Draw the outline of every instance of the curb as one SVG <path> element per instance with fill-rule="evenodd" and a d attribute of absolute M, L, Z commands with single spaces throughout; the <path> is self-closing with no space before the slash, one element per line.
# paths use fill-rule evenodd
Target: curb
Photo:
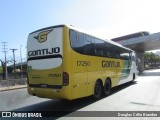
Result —
<path fill-rule="evenodd" d="M 12 86 L 8 87 L 0 88 L 0 92 L 12 90 L 20 89 L 27 88 L 27 85 L 21 85 L 19 86 Z"/>

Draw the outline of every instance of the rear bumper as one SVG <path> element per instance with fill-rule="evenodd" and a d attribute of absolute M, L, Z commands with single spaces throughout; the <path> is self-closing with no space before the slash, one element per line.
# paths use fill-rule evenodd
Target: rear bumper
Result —
<path fill-rule="evenodd" d="M 53 88 L 55 89 L 51 88 L 44 88 L 32 87 L 28 86 L 28 93 L 31 95 L 43 98 L 45 98 L 56 99 L 54 98 L 63 99 L 72 100 L 70 89 L 64 86 L 60 89 L 58 88 Z"/>
<path fill-rule="evenodd" d="M 58 89 L 62 89 L 62 86 L 60 85 L 55 85 L 41 84 L 29 84 L 29 87 L 34 88 L 45 88 Z"/>

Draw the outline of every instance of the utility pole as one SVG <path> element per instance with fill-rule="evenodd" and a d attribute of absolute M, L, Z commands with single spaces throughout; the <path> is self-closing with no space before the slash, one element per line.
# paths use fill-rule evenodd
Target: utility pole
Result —
<path fill-rule="evenodd" d="M 9 49 L 12 50 L 13 54 L 14 67 L 13 68 L 14 76 L 15 74 L 15 68 L 16 70 L 15 61 L 15 51 L 18 49 Z"/>
<path fill-rule="evenodd" d="M 5 64 L 4 62 L 5 66 L 5 77 L 7 80 L 8 75 L 7 68 L 7 62 L 6 58 L 7 48 L 6 49 L 7 44 L 6 46 L 7 42 L 0 42 L 4 45 L 2 45 L 3 47 L 3 51 L 1 52 L 4 52 L 5 58 Z"/>

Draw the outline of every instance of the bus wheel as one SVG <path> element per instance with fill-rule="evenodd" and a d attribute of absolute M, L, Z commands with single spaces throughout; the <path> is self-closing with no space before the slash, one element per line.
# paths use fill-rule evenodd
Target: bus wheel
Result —
<path fill-rule="evenodd" d="M 94 93 L 93 97 L 96 99 L 99 99 L 101 96 L 102 90 L 102 86 L 100 82 L 101 81 L 96 81 L 94 89 Z"/>
<path fill-rule="evenodd" d="M 104 96 L 108 96 L 110 94 L 111 86 L 110 80 L 107 79 L 105 82 L 103 89 L 103 94 Z"/>
<path fill-rule="evenodd" d="M 135 78 L 135 72 L 133 75 L 132 82 L 134 82 Z"/>

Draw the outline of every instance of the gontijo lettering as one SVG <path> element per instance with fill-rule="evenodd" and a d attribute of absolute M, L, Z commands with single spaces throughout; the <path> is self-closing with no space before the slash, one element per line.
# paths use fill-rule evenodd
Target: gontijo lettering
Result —
<path fill-rule="evenodd" d="M 102 67 L 120 67 L 120 62 L 110 61 L 106 61 L 102 60 Z"/>
<path fill-rule="evenodd" d="M 51 54 L 58 53 L 60 52 L 60 48 L 58 47 L 54 47 L 56 48 L 52 48 L 48 49 L 49 48 L 37 50 L 31 51 L 28 52 L 28 55 L 29 57 L 34 56 L 47 55 Z"/>

